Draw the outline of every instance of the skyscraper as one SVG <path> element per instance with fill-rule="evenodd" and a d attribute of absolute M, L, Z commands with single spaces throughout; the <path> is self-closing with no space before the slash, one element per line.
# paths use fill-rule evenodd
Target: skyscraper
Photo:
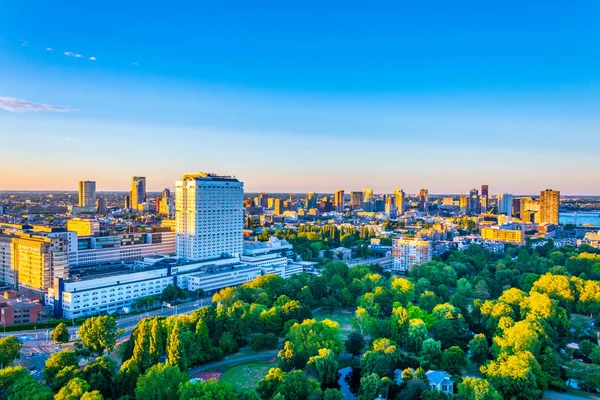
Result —
<path fill-rule="evenodd" d="M 385 213 L 395 218 L 397 214 L 397 208 L 395 204 L 395 196 L 387 195 L 385 198 Z"/>
<path fill-rule="evenodd" d="M 374 202 L 373 195 L 373 190 L 371 189 L 363 189 L 363 200 L 362 209 L 365 211 L 369 212 L 373 211 L 373 200 Z"/>
<path fill-rule="evenodd" d="M 335 193 L 334 203 L 336 212 L 341 213 L 339 214 L 343 213 L 344 209 L 344 190 L 337 190 Z"/>
<path fill-rule="evenodd" d="M 405 212 L 405 194 L 403 190 L 401 189 L 395 189 L 394 192 L 395 201 L 394 202 L 396 207 L 397 213 L 397 215 L 403 215 Z"/>
<path fill-rule="evenodd" d="M 282 215 L 283 211 L 283 209 L 282 205 L 283 201 L 279 198 L 274 198 L 273 200 L 273 204 L 274 214 L 280 216 L 278 215 Z"/>
<path fill-rule="evenodd" d="M 95 207 L 96 197 L 96 182 L 92 181 L 79 181 L 78 188 L 78 207 Z"/>
<path fill-rule="evenodd" d="M 472 215 L 478 215 L 480 212 L 480 202 L 479 195 L 477 189 L 473 189 L 470 191 L 469 202 L 469 214 Z"/>
<path fill-rule="evenodd" d="M 131 194 L 130 198 L 131 200 L 131 204 L 130 208 L 137 210 L 139 204 L 146 202 L 146 177 L 139 177 L 133 176 L 131 184 Z"/>
<path fill-rule="evenodd" d="M 311 209 L 316 208 L 317 202 L 317 198 L 316 193 L 312 192 L 308 192 L 306 196 L 306 201 L 305 203 L 306 209 Z"/>
<path fill-rule="evenodd" d="M 97 212 L 100 214 L 106 214 L 108 210 L 107 207 L 107 202 L 106 198 L 102 197 L 99 197 L 96 202 L 96 203 Z"/>
<path fill-rule="evenodd" d="M 185 260 L 206 260 L 228 256 L 236 256 L 241 254 L 243 246 L 244 211 L 243 206 L 243 183 L 231 176 L 224 176 L 208 173 L 198 173 L 194 174 L 184 174 L 182 180 L 176 182 L 176 248 L 177 256 Z"/>
<path fill-rule="evenodd" d="M 429 200 L 428 191 L 427 189 L 421 189 L 419 193 L 419 210 L 425 212 L 423 211 L 427 211 L 428 207 Z"/>
<path fill-rule="evenodd" d="M 352 192 L 351 193 L 351 206 L 352 210 L 360 209 L 362 208 L 363 198 L 363 193 L 359 191 L 354 191 Z"/>
<path fill-rule="evenodd" d="M 558 225 L 559 221 L 559 214 L 560 192 L 549 189 L 540 192 L 540 224 L 551 224 Z"/>
<path fill-rule="evenodd" d="M 503 194 L 498 194 L 498 214 L 511 215 L 512 215 L 513 195 L 511 194 L 505 193 Z"/>
<path fill-rule="evenodd" d="M 481 188 L 481 197 L 480 201 L 481 205 L 481 211 L 483 212 L 487 212 L 489 207 L 489 185 L 482 185 Z"/>

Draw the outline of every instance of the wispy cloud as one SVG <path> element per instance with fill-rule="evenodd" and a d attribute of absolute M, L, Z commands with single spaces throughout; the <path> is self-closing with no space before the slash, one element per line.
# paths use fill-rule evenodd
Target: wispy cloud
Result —
<path fill-rule="evenodd" d="M 25 47 L 27 47 L 29 44 L 29 42 L 24 40 L 22 40 L 21 45 Z"/>
<path fill-rule="evenodd" d="M 88 60 L 95 61 L 98 59 L 96 57 L 92 56 L 88 58 L 90 59 Z"/>
<path fill-rule="evenodd" d="M 42 137 L 45 139 L 51 140 L 55 140 L 70 141 L 74 139 L 71 137 L 62 137 L 51 135 L 46 135 Z"/>
<path fill-rule="evenodd" d="M 84 57 L 80 54 L 71 52 L 63 52 L 63 54 L 70 57 L 80 58 Z"/>
<path fill-rule="evenodd" d="M 9 97 L 0 97 L 0 109 L 12 112 L 21 112 L 44 111 L 51 111 L 62 112 L 73 111 L 69 107 L 53 105 L 49 104 L 38 103 L 26 100 Z"/>
<path fill-rule="evenodd" d="M 45 51 L 46 50 L 52 52 L 54 49 L 50 47 L 46 47 Z"/>
<path fill-rule="evenodd" d="M 133 62 L 130 64 L 137 66 L 140 64 L 137 62 Z"/>

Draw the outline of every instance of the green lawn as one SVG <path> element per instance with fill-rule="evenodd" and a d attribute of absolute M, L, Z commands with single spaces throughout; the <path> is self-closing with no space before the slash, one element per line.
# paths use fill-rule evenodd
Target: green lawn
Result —
<path fill-rule="evenodd" d="M 331 314 L 327 311 L 322 309 L 312 315 L 317 321 L 321 321 L 325 319 L 329 319 L 339 323 L 342 332 L 342 336 L 345 337 L 351 333 L 353 329 L 352 326 L 352 322 L 354 318 L 354 309 L 346 309 L 338 310 Z"/>
<path fill-rule="evenodd" d="M 256 387 L 257 383 L 267 374 L 270 368 L 276 367 L 276 364 L 269 364 L 268 361 L 254 361 L 246 363 L 240 364 L 233 366 L 228 366 L 228 370 L 224 371 L 220 379 L 221 382 L 229 382 L 237 392 L 245 392 Z"/>

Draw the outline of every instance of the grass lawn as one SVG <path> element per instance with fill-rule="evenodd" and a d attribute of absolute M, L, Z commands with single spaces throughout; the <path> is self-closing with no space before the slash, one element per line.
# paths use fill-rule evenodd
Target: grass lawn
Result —
<path fill-rule="evenodd" d="M 257 383 L 267 374 L 270 368 L 276 367 L 276 364 L 269 364 L 268 361 L 253 361 L 251 362 L 243 363 L 231 366 L 227 366 L 227 368 L 220 377 L 220 381 L 230 383 L 236 391 L 241 393 L 256 388 Z"/>
<path fill-rule="evenodd" d="M 341 330 L 341 336 L 344 337 L 348 336 L 353 330 L 352 326 L 352 322 L 354 318 L 354 309 L 344 309 L 338 310 L 331 314 L 325 309 L 321 309 L 312 316 L 318 321 L 321 321 L 325 319 L 329 319 L 339 323 Z"/>

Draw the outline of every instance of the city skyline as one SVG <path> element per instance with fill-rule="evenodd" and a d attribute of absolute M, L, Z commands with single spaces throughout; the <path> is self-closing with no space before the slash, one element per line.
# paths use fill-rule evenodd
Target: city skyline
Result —
<path fill-rule="evenodd" d="M 108 1 L 100 9 L 86 5 L 63 9 L 41 2 L 8 4 L 0 19 L 0 130 L 4 162 L 12 167 L 0 169 L 0 190 L 74 190 L 74 182 L 84 179 L 97 181 L 99 190 L 126 190 L 130 176 L 147 176 L 150 192 L 173 186 L 181 171 L 209 170 L 224 173 L 236 172 L 246 183 L 247 191 L 292 192 L 355 190 L 371 186 L 377 193 L 399 187 L 413 193 L 424 186 L 434 193 L 458 193 L 488 183 L 494 193 L 535 193 L 548 187 L 559 188 L 564 195 L 599 195 L 599 181 L 595 172 L 600 139 L 597 135 L 600 73 L 600 58 L 592 50 L 600 37 L 594 22 L 600 6 L 590 1 L 572 8 L 543 3 L 490 5 L 423 4 L 389 5 L 373 8 L 345 3 L 343 9 L 332 4 L 237 6 L 200 5 L 173 11 L 172 18 L 165 18 L 160 9 L 132 2 L 124 4 Z M 111 31 L 98 35 L 98 26 L 111 26 Z M 18 167 L 27 155 L 27 168 Z"/>

